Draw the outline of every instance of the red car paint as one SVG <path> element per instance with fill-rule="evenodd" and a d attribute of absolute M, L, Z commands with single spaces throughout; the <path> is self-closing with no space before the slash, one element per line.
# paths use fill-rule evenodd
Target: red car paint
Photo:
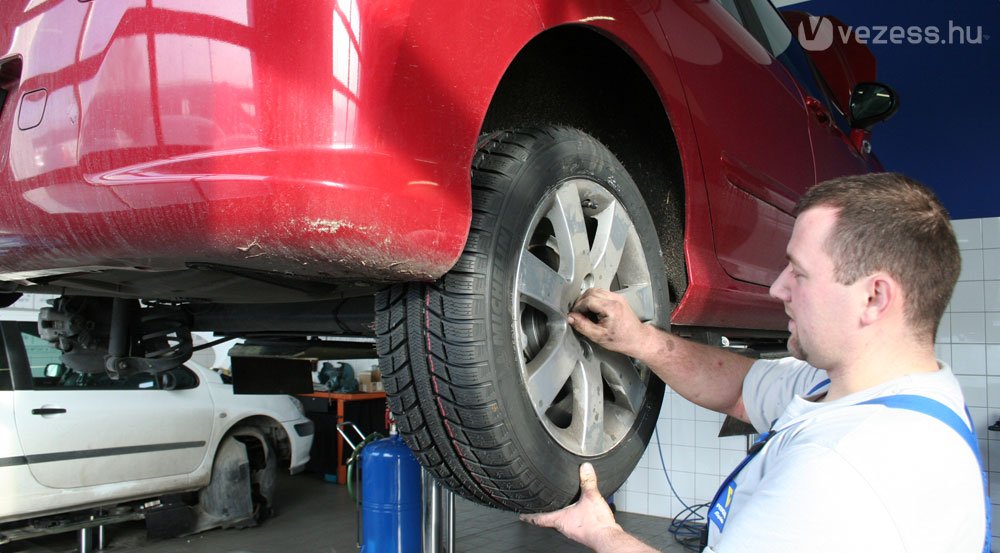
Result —
<path fill-rule="evenodd" d="M 480 129 L 505 71 L 529 41 L 550 29 L 569 24 L 593 29 L 626 52 L 641 67 L 662 100 L 680 153 L 685 187 L 685 251 L 689 285 L 673 316 L 673 324 L 783 330 L 786 319 L 780 304 L 767 297 L 767 286 L 782 268 L 796 198 L 819 179 L 878 168 L 846 135 L 810 110 L 800 83 L 718 4 L 710 1 L 512 0 L 491 3 L 465 0 L 319 0 L 302 2 L 166 0 L 8 0 L 0 3 L 0 85 L 10 92 L 0 117 L 0 279 L 28 290 L 36 280 L 63 274 L 125 269 L 142 275 L 201 263 L 306 278 L 386 282 L 437 279 L 455 263 L 466 240 L 471 210 L 469 166 Z"/>

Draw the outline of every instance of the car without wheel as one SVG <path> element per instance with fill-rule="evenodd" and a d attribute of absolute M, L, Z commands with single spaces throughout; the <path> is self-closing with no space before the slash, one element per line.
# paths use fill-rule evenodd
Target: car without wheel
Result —
<path fill-rule="evenodd" d="M 780 347 L 788 326 L 783 307 L 766 292 L 783 265 L 796 201 L 808 187 L 827 178 L 882 169 L 870 148 L 871 127 L 895 112 L 894 91 L 874 81 L 876 62 L 864 44 L 839 38 L 822 50 L 808 14 L 778 11 L 766 0 L 512 0 L 501 2 L 458 0 L 316 0 L 311 2 L 150 0 L 24 2 L 0 4 L 0 87 L 6 97 L 0 117 L 0 291 L 8 302 L 27 292 L 61 295 L 41 316 L 42 333 L 63 351 L 62 362 L 78 372 L 127 379 L 134 373 L 171 371 L 190 355 L 192 330 L 246 339 L 246 353 L 293 358 L 308 348 L 338 348 L 330 336 L 375 344 L 391 410 L 409 447 L 441 483 L 478 503 L 527 513 L 565 506 L 578 493 L 577 465 L 593 462 L 606 495 L 621 485 L 639 460 L 653 431 L 665 387 L 645 366 L 590 344 L 566 325 L 565 316 L 583 290 L 603 286 L 624 296 L 645 322 L 703 341 L 763 349 Z"/>
<path fill-rule="evenodd" d="M 215 527 L 242 527 L 255 525 L 272 514 L 275 482 L 280 466 L 294 474 L 302 470 L 309 459 L 314 427 L 297 398 L 285 395 L 236 395 L 218 372 L 192 364 L 157 372 L 136 372 L 113 379 L 106 373 L 79 372 L 60 363 L 60 352 L 38 336 L 37 323 L 1 321 L 2 343 L 0 373 L 0 427 L 11 434 L 0 445 L 0 543 L 101 523 L 142 518 L 183 534 Z M 168 524 L 157 522 L 170 516 L 176 519 Z"/>

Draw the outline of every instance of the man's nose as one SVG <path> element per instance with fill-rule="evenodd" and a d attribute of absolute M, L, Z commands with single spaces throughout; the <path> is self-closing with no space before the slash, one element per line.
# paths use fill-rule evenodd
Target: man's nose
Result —
<path fill-rule="evenodd" d="M 782 301 L 787 301 L 787 287 L 785 284 L 790 272 L 790 267 L 786 266 L 774 281 L 769 289 L 769 295 Z"/>

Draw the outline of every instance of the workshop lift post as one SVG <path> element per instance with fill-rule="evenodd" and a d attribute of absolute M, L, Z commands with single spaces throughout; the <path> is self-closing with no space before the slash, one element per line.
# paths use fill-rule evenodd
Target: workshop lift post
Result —
<path fill-rule="evenodd" d="M 443 487 L 437 482 L 426 468 L 422 468 L 422 492 L 423 496 L 422 507 L 422 547 L 423 553 L 455 553 L 455 508 L 454 493 Z M 446 547 L 442 541 L 442 537 L 446 538 Z"/>

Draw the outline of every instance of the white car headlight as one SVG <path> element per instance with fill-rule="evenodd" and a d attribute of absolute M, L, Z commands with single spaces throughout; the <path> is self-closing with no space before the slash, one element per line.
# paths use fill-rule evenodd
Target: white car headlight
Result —
<path fill-rule="evenodd" d="M 305 410 L 302 402 L 298 399 L 294 397 L 290 396 L 286 396 L 291 402 L 301 415 L 305 416 Z"/>

